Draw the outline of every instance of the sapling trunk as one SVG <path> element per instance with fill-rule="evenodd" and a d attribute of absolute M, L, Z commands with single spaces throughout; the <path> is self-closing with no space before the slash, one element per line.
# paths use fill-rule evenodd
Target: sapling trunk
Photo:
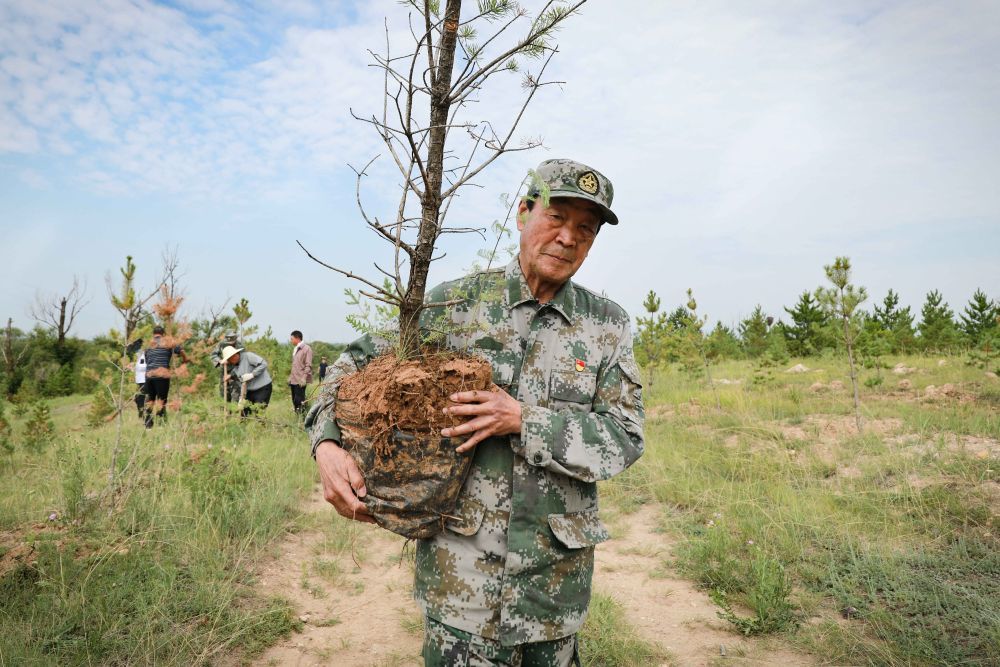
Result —
<path fill-rule="evenodd" d="M 443 163 L 451 103 L 450 94 L 462 0 L 448 0 L 445 11 L 442 34 L 437 48 L 438 63 L 431 71 L 432 77 L 428 147 L 424 178 L 424 191 L 421 201 L 421 219 L 405 295 L 400 306 L 399 322 L 400 328 L 400 351 L 405 358 L 414 358 L 420 351 L 419 316 L 423 306 L 428 274 L 440 228 L 439 219 L 442 201 Z"/>
<path fill-rule="evenodd" d="M 853 396 L 857 430 L 861 433 L 863 429 L 857 376 L 854 359 L 853 350 L 853 335 L 850 330 L 850 323 L 849 318 L 844 317 L 844 330 L 845 342 L 847 349 L 849 361 L 850 375 L 853 391 Z"/>

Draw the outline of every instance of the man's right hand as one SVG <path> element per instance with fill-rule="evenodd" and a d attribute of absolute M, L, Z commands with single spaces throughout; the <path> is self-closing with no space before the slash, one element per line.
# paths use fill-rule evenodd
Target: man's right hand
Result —
<path fill-rule="evenodd" d="M 324 440 L 316 448 L 316 459 L 323 487 L 324 499 L 333 505 L 339 514 L 347 518 L 369 523 L 375 523 L 360 498 L 366 496 L 366 488 L 362 474 L 351 456 L 332 440 Z"/>

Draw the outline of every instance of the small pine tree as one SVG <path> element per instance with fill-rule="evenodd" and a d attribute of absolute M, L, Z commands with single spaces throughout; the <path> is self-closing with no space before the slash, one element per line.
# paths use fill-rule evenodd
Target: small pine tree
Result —
<path fill-rule="evenodd" d="M 783 308 L 792 317 L 792 325 L 782 325 L 781 329 L 789 353 L 795 356 L 810 356 L 818 353 L 830 343 L 826 334 L 829 317 L 815 298 L 810 292 L 806 291 L 801 294 L 797 303 L 791 308 Z"/>
<path fill-rule="evenodd" d="M 23 443 L 27 449 L 37 453 L 49 445 L 55 433 L 55 428 L 48 404 L 43 400 L 38 400 L 31 407 L 29 416 L 24 425 Z"/>
<path fill-rule="evenodd" d="M 889 333 L 890 352 L 895 353 L 907 352 L 913 349 L 914 343 L 914 317 L 909 306 L 899 308 L 899 295 L 891 289 L 883 300 L 881 309 L 878 304 L 874 306 L 871 321 L 876 325 L 878 330 Z"/>
<path fill-rule="evenodd" d="M 918 326 L 921 348 L 927 351 L 941 352 L 953 349 L 959 344 L 961 335 L 955 323 L 953 312 L 937 290 L 933 290 L 927 294 L 925 302 L 921 310 L 921 320 Z"/>
<path fill-rule="evenodd" d="M 739 358 L 741 354 L 740 342 L 736 335 L 731 328 L 718 321 L 715 327 L 708 336 L 706 340 L 707 352 L 711 358 L 719 358 L 732 359 Z"/>
<path fill-rule="evenodd" d="M 697 312 L 697 303 L 693 295 L 693 291 L 690 287 L 687 291 L 688 300 L 685 305 L 688 312 L 688 324 L 683 331 L 686 344 L 685 348 L 693 350 L 695 358 L 703 366 L 706 382 L 711 389 L 716 400 L 717 409 L 721 410 L 721 400 L 711 376 L 710 365 L 711 353 L 706 343 L 706 339 L 702 330 L 707 320 L 707 316 L 699 316 Z"/>
<path fill-rule="evenodd" d="M 893 332 L 884 328 L 883 324 L 876 316 L 864 313 L 860 315 L 863 322 L 857 340 L 857 349 L 861 365 L 866 368 L 875 370 L 875 375 L 865 380 L 865 385 L 870 388 L 882 385 L 884 381 L 882 370 L 889 367 L 884 360 L 885 355 L 890 354 L 893 350 L 894 341 Z"/>
<path fill-rule="evenodd" d="M 863 287 L 856 287 L 850 283 L 851 265 L 848 257 L 837 257 L 832 265 L 824 265 L 824 270 L 833 287 L 829 288 L 818 287 L 816 293 L 817 298 L 832 318 L 839 320 L 842 324 L 841 330 L 848 356 L 851 380 L 853 389 L 856 423 L 859 432 L 862 432 L 862 423 L 858 385 L 858 379 L 855 364 L 854 349 L 860 328 L 860 315 L 857 310 L 858 306 L 867 299 L 867 290 Z"/>
<path fill-rule="evenodd" d="M 744 353 L 751 358 L 757 358 L 764 354 L 768 347 L 768 335 L 773 319 L 763 313 L 762 307 L 759 303 L 752 312 L 750 316 L 741 321 L 738 326 L 739 336 Z"/>
<path fill-rule="evenodd" d="M 244 341 L 249 337 L 255 334 L 257 330 L 257 325 L 247 326 L 245 325 L 251 318 L 253 314 L 249 307 L 248 299 L 242 297 L 239 302 L 232 308 L 238 325 L 239 333 L 239 340 Z"/>
<path fill-rule="evenodd" d="M 647 317 L 637 317 L 637 332 L 635 344 L 635 350 L 638 363 L 645 367 L 647 372 L 647 386 L 652 389 L 655 369 L 666 360 L 668 343 L 668 326 L 666 313 L 659 313 L 661 301 L 654 291 L 650 290 L 643 302 L 643 306 L 647 313 Z"/>
<path fill-rule="evenodd" d="M 977 346 L 992 334 L 998 326 L 997 322 L 1000 315 L 1000 304 L 989 299 L 981 289 L 977 289 L 960 316 L 962 330 L 971 345 Z"/>

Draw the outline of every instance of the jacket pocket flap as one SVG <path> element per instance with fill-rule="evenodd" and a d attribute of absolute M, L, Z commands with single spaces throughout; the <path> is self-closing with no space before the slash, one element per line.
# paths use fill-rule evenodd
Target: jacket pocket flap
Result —
<path fill-rule="evenodd" d="M 485 509 L 481 503 L 471 498 L 461 498 L 454 511 L 445 524 L 450 531 L 465 536 L 471 536 L 478 532 L 483 521 Z"/>
<path fill-rule="evenodd" d="M 592 404 L 596 392 L 597 378 L 596 374 L 588 371 L 581 372 L 571 371 L 552 371 L 550 383 L 550 397 L 557 400 L 587 404 Z"/>
<path fill-rule="evenodd" d="M 566 514 L 549 514 L 548 519 L 549 526 L 556 538 L 565 546 L 572 549 L 593 546 L 609 539 L 609 535 L 606 528 L 601 521 L 597 509 L 593 509 L 584 511 Z"/>

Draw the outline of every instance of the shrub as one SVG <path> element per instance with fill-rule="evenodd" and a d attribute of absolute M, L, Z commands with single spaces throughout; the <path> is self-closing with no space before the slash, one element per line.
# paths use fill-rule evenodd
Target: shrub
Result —
<path fill-rule="evenodd" d="M 23 443 L 26 449 L 36 453 L 44 449 L 50 442 L 55 434 L 55 427 L 51 417 L 49 406 L 44 400 L 37 400 L 32 404 L 27 421 L 23 424 L 24 432 Z"/>

